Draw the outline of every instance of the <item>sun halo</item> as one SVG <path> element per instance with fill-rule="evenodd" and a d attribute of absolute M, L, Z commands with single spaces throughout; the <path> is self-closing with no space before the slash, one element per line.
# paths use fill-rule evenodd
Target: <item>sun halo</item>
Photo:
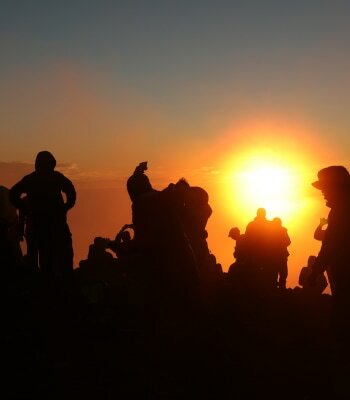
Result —
<path fill-rule="evenodd" d="M 234 204 L 235 213 L 239 213 L 240 217 L 246 219 L 252 219 L 255 215 L 257 209 L 261 207 L 266 209 L 268 218 L 280 217 L 285 221 L 289 223 L 294 220 L 300 210 L 302 201 L 302 172 L 296 167 L 294 163 L 282 157 L 276 160 L 270 156 L 265 157 L 262 155 L 259 157 L 255 155 L 253 156 L 248 156 L 244 159 L 227 168 L 226 198 L 230 199 L 228 203 Z"/>

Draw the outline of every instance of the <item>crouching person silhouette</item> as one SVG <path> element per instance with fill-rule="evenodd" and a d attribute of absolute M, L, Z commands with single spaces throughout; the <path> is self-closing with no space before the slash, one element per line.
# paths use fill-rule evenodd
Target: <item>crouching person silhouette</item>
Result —
<path fill-rule="evenodd" d="M 76 199 L 76 192 L 71 181 L 61 173 L 55 170 L 56 161 L 53 155 L 47 151 L 42 151 L 37 154 L 35 162 L 35 171 L 25 176 L 10 189 L 10 200 L 14 206 L 20 210 L 25 209 L 26 217 L 29 222 L 26 234 L 30 242 L 35 245 L 36 252 L 31 254 L 33 265 L 38 265 L 41 273 L 45 278 L 54 279 L 68 277 L 73 269 L 73 251 L 71 234 L 67 222 L 67 212 L 74 206 Z M 22 200 L 25 195 L 27 200 Z"/>

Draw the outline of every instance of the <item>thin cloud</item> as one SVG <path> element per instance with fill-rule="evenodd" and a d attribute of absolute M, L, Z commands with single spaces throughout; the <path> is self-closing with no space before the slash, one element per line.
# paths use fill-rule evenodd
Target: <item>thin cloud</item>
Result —
<path fill-rule="evenodd" d="M 20 162 L 0 162 L 0 184 L 5 186 L 10 187 L 24 176 L 33 171 L 34 165 L 30 163 Z"/>
<path fill-rule="evenodd" d="M 87 187 L 92 188 L 100 188 L 104 187 L 109 188 L 120 188 L 125 186 L 127 176 L 116 170 L 105 171 L 105 170 L 97 171 L 99 170 L 84 170 L 80 168 L 78 164 L 72 163 L 59 163 L 55 169 L 59 171 L 72 180 L 75 185 L 79 188 L 83 188 Z M 12 186 L 18 181 L 26 175 L 34 171 L 35 168 L 33 163 L 18 162 L 14 161 L 12 162 L 0 162 L 0 184 L 10 188 Z"/>

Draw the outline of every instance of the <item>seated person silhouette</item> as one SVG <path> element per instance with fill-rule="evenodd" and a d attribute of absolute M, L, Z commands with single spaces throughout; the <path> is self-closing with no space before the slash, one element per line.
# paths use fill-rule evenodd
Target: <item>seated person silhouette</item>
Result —
<path fill-rule="evenodd" d="M 130 256 L 135 254 L 135 249 L 134 242 L 132 238 L 129 230 L 133 228 L 133 224 L 125 224 L 117 234 L 114 240 L 111 240 L 108 245 L 108 248 L 112 250 L 116 254 L 119 259 Z"/>
<path fill-rule="evenodd" d="M 81 260 L 79 263 L 79 275 L 86 280 L 93 280 L 105 282 L 107 284 L 111 284 L 118 273 L 115 262 L 116 260 L 110 252 L 108 251 L 110 242 L 108 238 L 99 237 L 95 237 L 93 243 L 89 247 L 88 256 L 86 260 Z"/>
<path fill-rule="evenodd" d="M 236 267 L 245 263 L 246 262 L 245 245 L 245 235 L 241 234 L 239 229 L 238 227 L 234 227 L 230 229 L 228 236 L 236 242 L 234 250 L 233 255 L 235 259 L 235 263 L 230 266 L 232 267 Z"/>
<path fill-rule="evenodd" d="M 303 267 L 300 272 L 299 277 L 299 285 L 306 291 L 310 293 L 319 294 L 323 293 L 327 286 L 327 280 L 323 272 L 320 276 L 319 274 L 314 285 L 311 285 L 309 281 L 309 277 L 312 271 L 312 268 L 316 260 L 316 256 L 312 255 L 311 254 L 308 258 L 307 266 Z"/>

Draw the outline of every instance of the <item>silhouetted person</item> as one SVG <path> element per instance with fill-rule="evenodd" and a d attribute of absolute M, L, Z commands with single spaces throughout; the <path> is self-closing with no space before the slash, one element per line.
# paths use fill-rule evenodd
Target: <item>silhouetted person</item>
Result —
<path fill-rule="evenodd" d="M 114 240 L 110 240 L 108 247 L 116 254 L 119 259 L 127 257 L 133 255 L 135 252 L 135 246 L 133 238 L 131 236 L 129 229 L 133 229 L 133 224 L 125 224 L 117 234 Z"/>
<path fill-rule="evenodd" d="M 109 238 L 95 237 L 93 243 L 89 247 L 87 259 L 79 261 L 79 266 L 78 275 L 86 282 L 96 281 L 104 282 L 104 284 L 109 286 L 114 284 L 118 279 L 120 275 L 120 271 L 116 265 L 116 261 L 111 252 L 108 251 L 110 243 Z"/>
<path fill-rule="evenodd" d="M 10 191 L 9 189 L 4 186 L 0 185 L 0 220 L 7 224 L 7 225 L 11 225 L 15 224 L 17 219 L 17 215 L 16 208 L 11 204 L 9 195 Z"/>
<path fill-rule="evenodd" d="M 28 196 L 21 196 L 22 203 L 22 207 L 19 211 L 19 229 L 21 241 L 25 240 L 26 244 L 26 248 L 25 263 L 33 272 L 39 270 L 38 257 L 38 245 L 34 235 L 32 234 L 33 230 L 32 224 L 33 224 L 29 209 Z"/>
<path fill-rule="evenodd" d="M 198 264 L 195 253 L 191 245 L 191 241 L 187 235 L 183 220 L 183 215 L 186 198 L 190 187 L 185 180 L 181 179 L 176 183 L 171 183 L 164 189 L 156 194 L 154 199 L 152 208 L 151 231 L 155 240 L 154 244 L 156 245 L 155 251 L 162 265 L 162 270 L 160 274 L 164 283 L 165 287 L 168 287 L 168 294 L 178 298 L 180 302 L 186 302 L 193 297 L 195 291 L 198 283 Z"/>
<path fill-rule="evenodd" d="M 327 281 L 325 276 L 323 273 L 318 275 L 317 279 L 316 280 L 315 285 L 311 285 L 310 286 L 309 277 L 312 271 L 313 266 L 316 260 L 316 256 L 312 255 L 308 257 L 308 259 L 307 266 L 303 267 L 300 272 L 298 282 L 301 287 L 306 291 L 310 293 L 318 294 L 322 294 L 322 292 L 326 289 L 327 285 Z"/>
<path fill-rule="evenodd" d="M 332 275 L 334 279 L 334 296 L 341 302 L 350 300 L 350 238 L 349 234 L 350 220 L 350 175 L 346 168 L 342 166 L 330 166 L 319 171 L 318 176 L 318 181 L 314 182 L 313 186 L 322 191 L 323 195 L 330 210 L 328 217 L 328 226 L 325 232 L 320 251 L 313 267 L 313 272 L 311 279 L 315 278 L 318 274 L 324 272 L 328 267 L 332 271 Z"/>
<path fill-rule="evenodd" d="M 175 184 L 171 183 L 164 189 L 160 191 L 153 189 L 148 178 L 144 173 L 147 168 L 147 162 L 139 164 L 127 182 L 127 188 L 132 204 L 132 221 L 134 228 L 134 235 L 135 251 L 142 256 L 143 282 L 157 307 L 164 306 L 167 302 L 186 304 L 193 295 L 197 282 L 197 272 L 195 258 L 181 220 L 185 202 L 185 195 L 188 185 L 181 181 Z M 159 298 L 163 298 L 163 304 Z"/>
<path fill-rule="evenodd" d="M 51 278 L 60 277 L 71 272 L 73 268 L 73 251 L 71 235 L 67 222 L 67 212 L 74 206 L 76 199 L 76 193 L 72 182 L 61 173 L 55 170 L 56 161 L 53 155 L 47 151 L 42 151 L 37 154 L 35 162 L 35 171 L 23 178 L 10 189 L 10 199 L 13 205 L 25 214 L 28 221 L 26 236 L 37 250 L 37 254 L 33 255 L 38 262 L 40 270 L 44 275 Z M 26 194 L 26 200 L 21 199 Z M 64 200 L 63 193 L 66 199 Z"/>
<path fill-rule="evenodd" d="M 314 232 L 314 239 L 322 242 L 325 236 L 326 228 L 323 228 L 328 225 L 328 220 L 325 218 L 320 218 L 320 221 L 316 228 Z"/>
<path fill-rule="evenodd" d="M 254 236 L 254 237 L 258 237 L 265 232 L 268 226 L 269 222 L 271 222 L 266 219 L 266 212 L 265 208 L 258 208 L 257 211 L 256 216 L 253 221 L 249 222 L 246 228 L 245 234 L 249 237 Z"/>
<path fill-rule="evenodd" d="M 263 290 L 270 290 L 274 287 L 272 275 L 275 276 L 271 271 L 272 263 L 271 250 L 271 221 L 266 219 L 266 210 L 263 208 L 259 208 L 253 221 L 249 222 L 246 228 L 245 235 L 245 240 L 247 252 L 248 262 L 251 268 L 252 280 L 255 281 L 258 287 Z"/>
<path fill-rule="evenodd" d="M 22 239 L 18 216 L 15 208 L 11 203 L 9 197 L 9 189 L 3 186 L 0 186 L 0 261 L 2 266 L 2 270 L 6 269 L 9 273 L 13 267 L 22 263 L 22 253 L 20 247 L 20 240 Z"/>
<path fill-rule="evenodd" d="M 235 227 L 230 229 L 228 236 L 229 237 L 235 241 L 235 247 L 233 253 L 234 258 L 237 265 L 240 264 L 244 264 L 246 261 L 246 257 L 247 257 L 246 253 L 245 244 L 245 235 L 240 233 L 239 227 Z"/>
<path fill-rule="evenodd" d="M 153 189 L 148 177 L 144 172 L 148 169 L 147 162 L 141 162 L 135 169 L 133 174 L 127 179 L 127 190 L 132 203 L 131 207 L 132 209 L 132 222 L 134 229 L 134 234 L 135 244 L 138 249 L 142 251 L 148 248 L 152 242 L 152 238 L 150 237 L 151 215 L 151 211 L 157 191 Z"/>
<path fill-rule="evenodd" d="M 328 220 L 325 218 L 320 218 L 320 221 L 316 228 L 314 232 L 314 239 L 322 242 L 324 240 L 328 223 Z M 334 285 L 331 268 L 327 268 L 326 271 L 327 276 L 330 287 L 332 294 L 334 291 Z"/>
<path fill-rule="evenodd" d="M 145 195 L 153 192 L 153 189 L 148 177 L 144 172 L 148 169 L 147 162 L 141 162 L 135 169 L 133 174 L 128 178 L 127 183 L 127 190 L 129 195 L 132 202 Z"/>
<path fill-rule="evenodd" d="M 113 255 L 106 250 L 109 248 L 109 239 L 104 238 L 100 237 L 95 237 L 94 242 L 89 247 L 88 257 L 88 261 L 92 264 L 97 268 L 101 268 L 103 264 L 109 267 L 113 262 Z"/>
<path fill-rule="evenodd" d="M 291 241 L 286 228 L 282 226 L 282 222 L 280 218 L 277 217 L 272 220 L 271 225 L 271 246 L 269 250 L 271 254 L 272 269 L 274 285 L 275 285 L 281 289 L 286 289 L 286 282 L 288 274 L 288 259 L 289 253 L 287 248 L 291 243 Z"/>
<path fill-rule="evenodd" d="M 239 292 L 243 294 L 250 294 L 255 291 L 258 284 L 259 276 L 256 266 L 252 263 L 245 235 L 240 233 L 238 226 L 230 229 L 228 236 L 235 241 L 235 247 L 233 253 L 235 260 L 229 267 L 227 276 L 235 292 Z"/>
<path fill-rule="evenodd" d="M 316 188 L 322 191 L 322 193 L 330 210 L 328 217 L 328 226 L 318 255 L 313 266 L 312 273 L 309 278 L 310 284 L 315 284 L 317 277 L 329 267 L 332 274 L 334 286 L 333 297 L 334 302 L 333 315 L 333 319 L 336 335 L 336 340 L 339 347 L 339 352 L 338 356 L 341 357 L 338 373 L 343 374 L 340 378 L 348 383 L 348 378 L 350 371 L 350 289 L 350 237 L 349 233 L 350 221 L 350 175 L 347 169 L 343 166 L 332 166 L 322 169 L 318 173 L 318 180 L 312 184 Z M 349 386 L 346 395 L 350 397 Z"/>
<path fill-rule="evenodd" d="M 207 241 L 208 233 L 206 227 L 208 220 L 212 214 L 212 210 L 209 204 L 209 195 L 203 188 L 196 186 L 191 186 L 182 179 L 176 185 L 183 185 L 184 195 L 184 203 L 181 207 L 180 214 L 184 230 L 194 254 L 198 270 L 201 291 L 203 295 L 209 294 L 216 287 L 222 276 L 222 270 L 220 265 L 216 263 L 216 258 L 210 252 Z"/>
<path fill-rule="evenodd" d="M 194 234 L 196 236 L 207 237 L 205 229 L 209 218 L 212 214 L 212 210 L 209 204 L 209 195 L 203 188 L 195 186 L 188 186 L 186 191 L 185 198 L 185 208 L 188 212 L 187 216 L 188 220 L 186 220 L 188 226 L 188 230 L 191 231 L 191 230 L 196 231 Z"/>

